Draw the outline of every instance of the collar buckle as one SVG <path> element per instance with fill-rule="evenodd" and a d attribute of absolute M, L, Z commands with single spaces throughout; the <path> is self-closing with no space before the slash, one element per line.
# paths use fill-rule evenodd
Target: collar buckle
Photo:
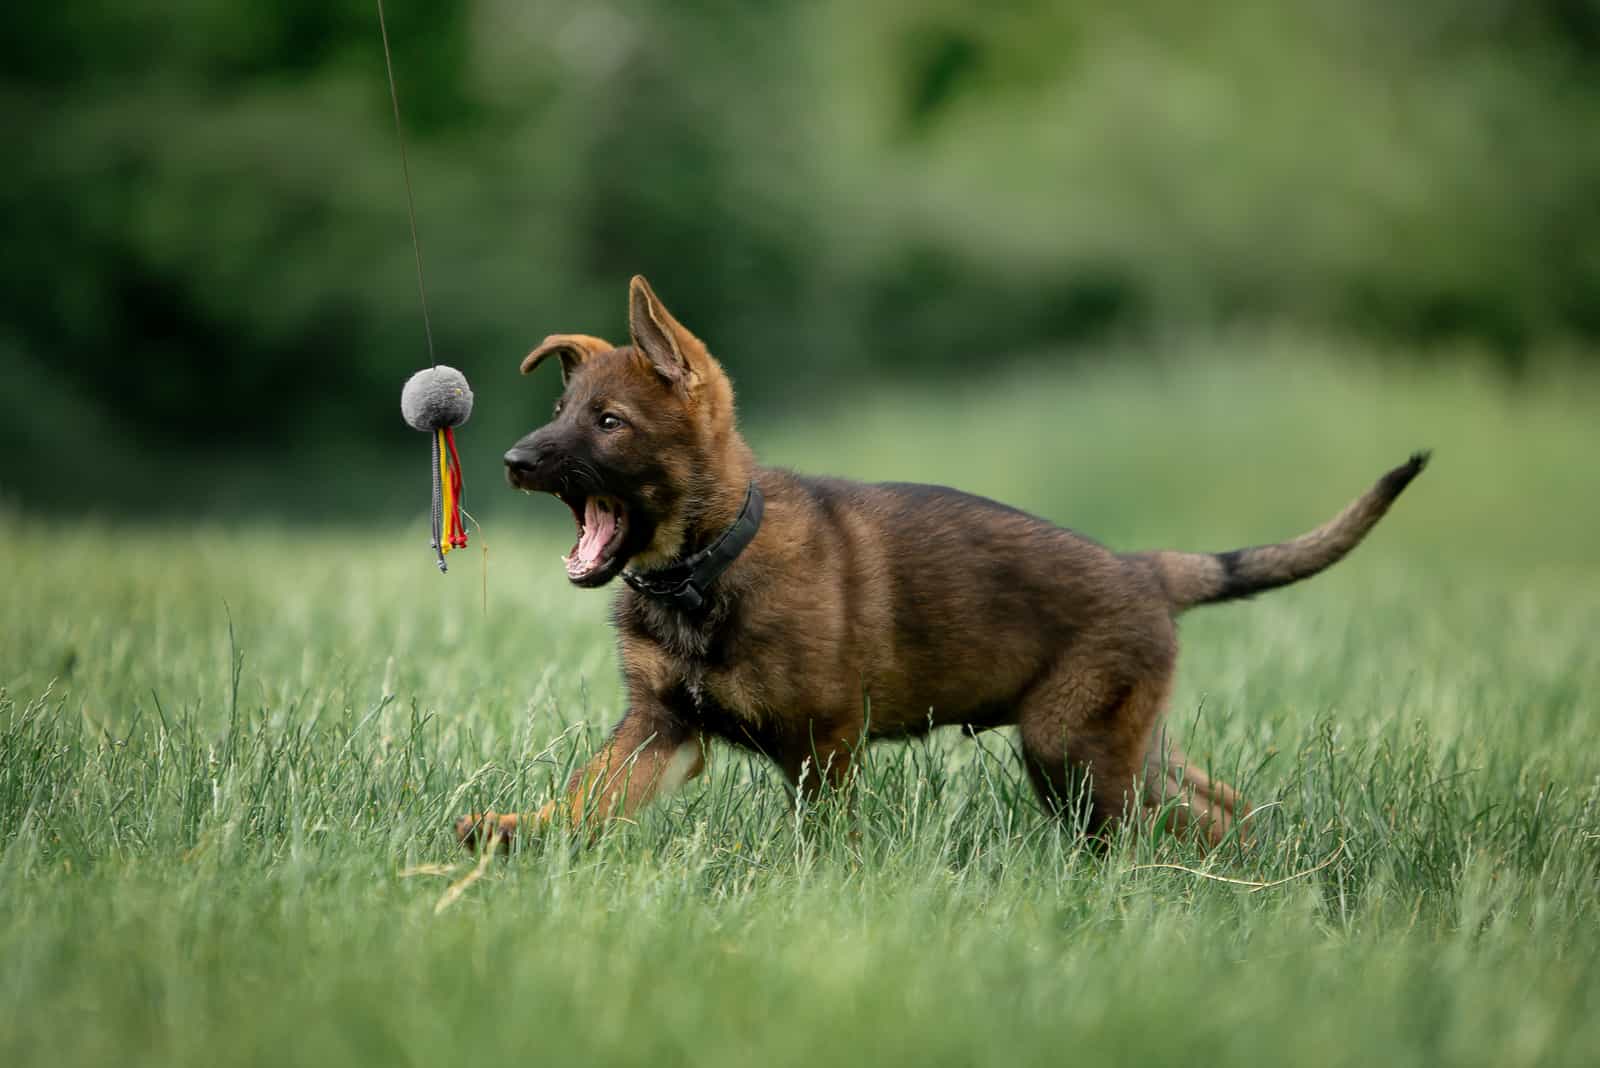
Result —
<path fill-rule="evenodd" d="M 704 596 L 696 586 L 691 575 L 678 582 L 665 582 L 653 581 L 646 575 L 636 574 L 626 570 L 621 573 L 624 580 L 635 591 L 659 600 L 667 601 L 686 611 L 694 611 L 704 603 Z"/>

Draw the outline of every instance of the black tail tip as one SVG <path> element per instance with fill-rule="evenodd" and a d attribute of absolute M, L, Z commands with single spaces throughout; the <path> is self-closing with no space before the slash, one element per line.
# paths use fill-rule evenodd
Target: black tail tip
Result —
<path fill-rule="evenodd" d="M 1432 449 L 1422 449 L 1413 453 L 1406 463 L 1388 472 L 1382 479 L 1382 485 L 1388 497 L 1392 499 L 1400 494 L 1427 466 L 1432 456 Z"/>

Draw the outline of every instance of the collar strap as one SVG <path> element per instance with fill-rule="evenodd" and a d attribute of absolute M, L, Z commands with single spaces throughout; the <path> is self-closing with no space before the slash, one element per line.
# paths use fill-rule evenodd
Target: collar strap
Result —
<path fill-rule="evenodd" d="M 702 605 L 712 582 L 730 566 L 754 538 L 761 524 L 764 510 L 764 497 L 755 482 L 751 480 L 741 511 L 734 521 L 711 545 L 676 564 L 660 570 L 643 573 L 624 570 L 621 577 L 633 590 L 687 611 L 694 611 Z"/>

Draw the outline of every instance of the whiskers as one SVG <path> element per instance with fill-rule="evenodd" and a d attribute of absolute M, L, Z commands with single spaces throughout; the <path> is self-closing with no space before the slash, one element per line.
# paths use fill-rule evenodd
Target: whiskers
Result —
<path fill-rule="evenodd" d="M 598 469 L 590 462 L 580 457 L 568 455 L 563 457 L 558 477 L 563 492 L 572 495 L 581 494 L 586 497 L 604 493 L 604 482 Z"/>

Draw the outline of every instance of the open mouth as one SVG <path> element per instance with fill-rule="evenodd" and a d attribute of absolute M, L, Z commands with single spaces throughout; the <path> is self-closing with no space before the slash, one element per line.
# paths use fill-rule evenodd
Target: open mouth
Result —
<path fill-rule="evenodd" d="M 618 499 L 602 495 L 588 496 L 557 494 L 572 512 L 578 528 L 578 541 L 563 559 L 569 580 L 578 585 L 598 585 L 612 578 L 621 565 L 619 556 L 627 531 L 626 510 Z"/>

